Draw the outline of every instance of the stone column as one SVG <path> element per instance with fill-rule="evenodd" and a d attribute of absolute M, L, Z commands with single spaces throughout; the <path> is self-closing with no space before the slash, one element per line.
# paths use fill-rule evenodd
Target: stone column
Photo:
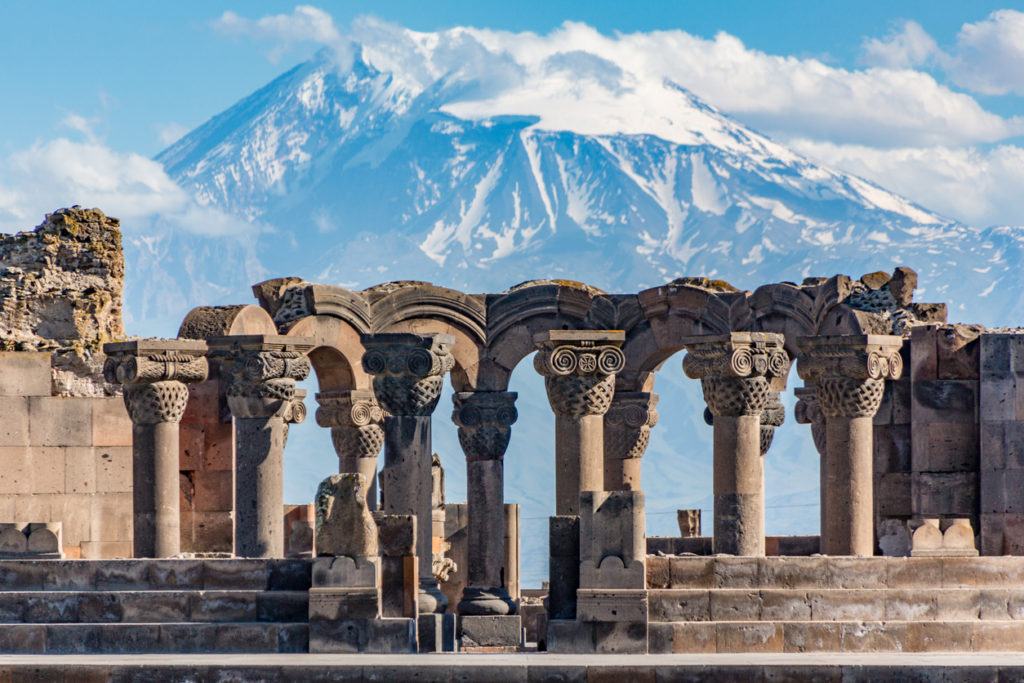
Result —
<path fill-rule="evenodd" d="M 365 351 L 362 361 L 364 371 L 373 377 L 374 393 L 383 410 L 391 415 L 384 420 L 385 460 L 382 475 L 383 511 L 388 514 L 411 514 L 417 516 L 417 551 L 420 581 L 419 608 L 420 613 L 442 613 L 447 606 L 447 600 L 440 590 L 432 570 L 432 464 L 431 419 L 443 386 L 444 376 L 455 364 L 450 350 L 455 341 L 454 335 L 428 334 L 388 333 L 361 336 Z"/>
<path fill-rule="evenodd" d="M 372 392 L 360 390 L 325 391 L 315 395 L 319 405 L 316 415 L 317 425 L 331 429 L 332 442 L 339 459 L 339 473 L 358 473 L 363 475 L 367 482 L 366 492 L 368 508 L 374 511 L 377 507 L 376 467 L 378 455 L 384 443 L 384 432 L 383 428 L 384 412 L 378 404 Z"/>
<path fill-rule="evenodd" d="M 768 404 L 769 394 L 783 383 L 789 368 L 789 360 L 784 348 L 782 335 L 773 333 L 734 332 L 726 335 L 692 337 L 681 340 L 688 352 L 683 363 L 684 372 L 693 379 L 700 379 L 705 400 L 713 417 L 714 467 L 714 549 L 716 553 L 756 556 L 765 555 L 764 524 L 764 482 L 761 443 L 762 412 Z"/>
<path fill-rule="evenodd" d="M 889 335 L 845 335 L 841 336 L 806 337 L 799 340 L 801 354 L 798 364 L 799 377 L 814 383 L 819 406 L 825 417 L 826 430 L 825 493 L 823 497 L 824 521 L 821 550 L 828 555 L 874 555 L 873 480 L 873 417 L 881 404 L 885 379 L 898 379 L 902 373 L 902 360 L 899 353 L 903 338 Z"/>
<path fill-rule="evenodd" d="M 208 341 L 213 356 L 223 359 L 227 401 L 233 418 L 235 435 L 235 555 L 243 557 L 284 557 L 283 455 L 290 423 L 302 422 L 305 417 L 305 406 L 296 394 L 296 382 L 305 379 L 310 371 L 310 362 L 305 355 L 312 347 L 311 340 L 280 335 L 212 336 Z"/>
<path fill-rule="evenodd" d="M 582 491 L 604 491 L 604 415 L 610 407 L 614 393 L 615 375 L 625 367 L 625 357 L 620 347 L 625 338 L 624 332 L 604 330 L 554 330 L 536 335 L 534 340 L 539 350 L 534 359 L 535 369 L 545 377 L 545 385 L 550 404 L 556 416 L 556 515 L 579 515 L 579 496 Z"/>
<path fill-rule="evenodd" d="M 124 384 L 124 401 L 133 424 L 133 551 L 135 557 L 170 557 L 180 552 L 179 424 L 188 402 L 188 383 L 204 381 L 209 373 L 205 355 L 207 348 L 205 342 L 162 339 L 144 339 L 130 342 L 104 344 L 106 356 L 104 375 L 107 382 Z"/>
<path fill-rule="evenodd" d="M 468 506 L 467 545 L 467 583 L 458 606 L 458 613 L 465 615 L 504 615 L 515 612 L 515 604 L 502 584 L 502 569 L 504 561 L 504 538 L 503 457 L 510 439 L 511 425 L 518 419 L 514 404 L 517 397 L 515 392 L 482 391 L 455 393 L 453 419 L 458 426 L 459 440 L 467 461 L 467 499 Z"/>
<path fill-rule="evenodd" d="M 611 405 L 604 419 L 604 489 L 610 491 L 618 490 L 641 491 L 641 460 L 648 445 L 651 428 L 657 424 L 659 414 L 655 408 L 659 395 L 645 392 L 618 392 L 614 394 Z"/>

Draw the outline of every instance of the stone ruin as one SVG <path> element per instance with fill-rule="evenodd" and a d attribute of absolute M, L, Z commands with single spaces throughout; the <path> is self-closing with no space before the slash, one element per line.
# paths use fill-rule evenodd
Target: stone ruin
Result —
<path fill-rule="evenodd" d="M 1024 336 L 1017 330 L 948 324 L 945 305 L 915 302 L 913 270 L 766 284 L 749 293 L 706 278 L 682 278 L 635 294 L 609 294 L 574 281 L 532 281 L 494 294 L 468 294 L 420 282 L 394 282 L 359 291 L 283 277 L 253 286 L 257 304 L 196 308 L 185 317 L 176 339 L 126 339 L 119 319 L 123 270 L 116 220 L 76 207 L 52 213 L 36 231 L 0 239 L 0 458 L 0 567 L 6 618 L 0 624 L 0 649 L 7 652 L 337 652 L 496 651 L 611 652 L 1020 651 L 1024 640 L 1024 510 L 1022 506 L 1024 399 L 1015 382 L 1024 369 Z M 647 538 L 640 462 L 658 420 L 656 374 L 677 353 L 687 376 L 700 381 L 713 434 L 714 502 L 711 536 L 703 536 L 699 513 L 680 511 L 680 537 Z M 556 497 L 549 528 L 549 581 L 542 591 L 520 587 L 518 507 L 505 501 L 503 457 L 519 415 L 509 381 L 520 361 L 533 354 L 555 417 Z M 772 434 L 786 417 L 778 396 L 791 388 L 799 399 L 794 416 L 820 451 L 821 534 L 809 537 L 767 537 L 764 528 L 764 458 L 771 457 Z M 282 498 L 283 453 L 290 425 L 307 418 L 300 382 L 312 374 L 318 382 L 316 423 L 330 431 L 340 466 L 326 477 L 312 505 L 286 506 Z M 466 461 L 468 501 L 447 504 L 431 441 L 432 419 L 447 378 L 454 390 L 454 420 Z"/>

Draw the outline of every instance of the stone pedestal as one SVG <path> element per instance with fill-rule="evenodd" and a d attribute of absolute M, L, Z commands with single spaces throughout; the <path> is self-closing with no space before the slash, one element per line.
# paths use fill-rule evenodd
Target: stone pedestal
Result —
<path fill-rule="evenodd" d="M 760 556 L 765 554 L 764 525 L 764 492 L 762 446 L 762 413 L 768 405 L 769 393 L 783 388 L 790 361 L 783 347 L 783 336 L 772 333 L 734 332 L 726 335 L 691 337 L 681 340 L 688 352 L 682 365 L 687 376 L 701 380 L 704 397 L 713 418 L 714 462 L 714 547 L 715 553 Z"/>
<path fill-rule="evenodd" d="M 578 515 L 561 515 L 551 517 L 549 521 L 549 581 L 548 612 L 550 620 L 562 620 L 575 619 L 576 615 L 577 591 L 579 587 L 580 571 L 580 519 Z"/>
<path fill-rule="evenodd" d="M 523 645 L 523 632 L 522 623 L 519 615 L 499 615 L 481 616 L 465 615 L 458 618 L 458 637 L 460 648 L 467 649 L 480 647 L 493 648 L 497 647 L 506 648 L 515 648 Z"/>
<path fill-rule="evenodd" d="M 509 441 L 511 426 L 518 417 L 514 405 L 517 394 L 513 392 L 464 392 L 455 394 L 453 419 L 459 427 L 459 439 L 467 461 L 468 526 L 467 531 L 467 584 L 458 606 L 459 615 L 500 616 L 515 613 L 516 606 L 502 583 L 502 569 L 505 558 L 505 510 L 503 494 L 503 457 Z M 517 641 L 491 644 L 514 645 Z"/>
<path fill-rule="evenodd" d="M 381 577 L 382 617 L 403 617 L 415 619 L 418 612 L 418 593 L 419 589 L 418 562 L 415 552 L 417 536 L 416 529 L 417 519 L 415 515 L 388 515 L 378 512 L 375 517 L 378 528 L 379 551 L 381 556 Z"/>
<path fill-rule="evenodd" d="M 651 428 L 657 424 L 658 414 L 656 407 L 659 395 L 645 392 L 624 392 L 616 391 L 609 409 L 604 417 L 604 490 L 641 490 L 641 461 L 649 441 Z"/>
<path fill-rule="evenodd" d="M 284 557 L 283 500 L 283 454 L 290 423 L 303 422 L 306 412 L 295 383 L 308 377 L 311 365 L 305 355 L 312 347 L 312 340 L 278 335 L 212 336 L 208 341 L 211 355 L 222 359 L 228 405 L 233 417 L 235 436 L 235 554 L 244 557 Z"/>
<path fill-rule="evenodd" d="M 106 344 L 103 351 L 108 355 L 103 372 L 107 381 L 124 385 L 124 401 L 133 424 L 133 553 L 135 557 L 170 557 L 180 552 L 179 424 L 188 402 L 188 384 L 205 380 L 208 373 L 205 342 L 159 339 L 145 339 L 130 342 Z"/>
<path fill-rule="evenodd" d="M 898 379 L 903 371 L 899 351 L 903 341 L 900 337 L 885 335 L 847 335 L 802 338 L 798 341 L 801 351 L 798 367 L 799 376 L 814 383 L 819 406 L 825 416 L 826 430 L 825 493 L 823 497 L 824 517 L 821 548 L 823 553 L 831 555 L 874 555 L 873 475 L 873 417 L 881 404 L 885 379 Z"/>
<path fill-rule="evenodd" d="M 535 369 L 545 377 L 545 386 L 550 404 L 556 416 L 556 514 L 561 515 L 579 514 L 579 492 L 604 490 L 604 415 L 610 406 L 614 392 L 615 375 L 625 367 L 625 357 L 620 347 L 625 338 L 624 331 L 553 330 L 535 335 L 534 340 L 539 350 L 534 359 Z"/>
<path fill-rule="evenodd" d="M 339 473 L 359 473 L 365 476 L 369 484 L 367 491 L 367 502 L 371 510 L 377 509 L 377 492 L 376 479 L 377 458 L 384 443 L 384 432 L 383 428 L 384 412 L 370 391 L 354 390 L 320 392 L 315 395 L 319 406 L 316 415 L 317 425 L 331 430 L 332 441 L 339 460 Z"/>
<path fill-rule="evenodd" d="M 381 407 L 392 416 L 385 418 L 384 429 L 385 462 L 381 474 L 383 511 L 389 514 L 412 514 L 417 516 L 417 551 L 421 589 L 419 600 L 420 613 L 444 612 L 448 601 L 441 592 L 432 571 L 432 537 L 431 418 L 442 389 L 444 376 L 455 364 L 450 352 L 455 336 L 444 334 L 420 335 L 399 333 L 363 335 L 362 342 L 366 350 L 362 360 L 363 370 L 373 377 L 374 393 Z"/>

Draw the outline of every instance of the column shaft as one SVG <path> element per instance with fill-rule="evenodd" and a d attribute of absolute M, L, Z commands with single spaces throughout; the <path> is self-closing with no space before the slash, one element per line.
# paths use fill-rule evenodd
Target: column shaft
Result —
<path fill-rule="evenodd" d="M 268 418 L 235 418 L 236 457 L 235 478 L 235 554 L 244 557 L 284 557 L 283 480 L 283 454 L 289 427 L 282 417 L 275 416 Z"/>
<path fill-rule="evenodd" d="M 502 570 L 504 555 L 503 461 L 499 459 L 471 461 L 467 463 L 468 515 L 468 550 L 467 585 L 485 587 L 502 587 Z"/>
<path fill-rule="evenodd" d="M 555 446 L 556 468 L 556 515 L 579 515 L 579 495 L 581 491 L 604 491 L 603 432 L 603 415 L 567 415 L 557 414 L 556 419 L 556 442 Z"/>
<path fill-rule="evenodd" d="M 180 501 L 178 437 L 179 423 L 141 424 L 133 425 L 133 553 L 135 557 L 168 557 L 180 553 Z"/>
<path fill-rule="evenodd" d="M 763 461 L 760 454 L 760 415 L 725 416 L 719 415 L 714 418 L 713 436 L 714 450 L 714 552 L 729 554 L 763 556 L 765 551 L 764 536 Z"/>
<path fill-rule="evenodd" d="M 871 417 L 829 417 L 827 424 L 826 503 L 826 528 L 824 552 L 830 555 L 874 555 L 873 515 L 872 445 L 873 426 Z"/>

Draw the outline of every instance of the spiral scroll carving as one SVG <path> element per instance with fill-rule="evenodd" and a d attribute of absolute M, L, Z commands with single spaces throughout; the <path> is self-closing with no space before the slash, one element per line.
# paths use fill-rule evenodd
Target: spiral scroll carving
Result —
<path fill-rule="evenodd" d="M 444 375 L 454 367 L 454 359 L 449 350 L 451 342 L 440 342 L 428 336 L 410 335 L 366 335 L 363 339 L 366 350 L 362 359 L 363 369 L 373 377 L 374 394 L 382 410 L 396 416 L 428 416 L 433 413 L 442 390 Z M 401 337 L 401 341 L 392 341 L 390 337 Z"/>
<path fill-rule="evenodd" d="M 802 352 L 797 370 L 803 379 L 814 384 L 817 407 L 825 417 L 871 417 L 876 413 L 882 401 L 886 380 L 896 380 L 902 375 L 903 362 L 899 352 L 903 340 L 898 336 L 876 335 L 871 337 L 810 337 L 801 342 Z M 808 413 L 809 404 L 802 412 Z"/>
<path fill-rule="evenodd" d="M 454 406 L 452 419 L 458 426 L 459 441 L 468 462 L 503 459 L 511 434 L 511 427 L 519 417 L 514 404 L 517 394 L 513 392 L 461 392 L 454 395 Z"/>
<path fill-rule="evenodd" d="M 608 411 L 614 394 L 615 374 L 625 369 L 625 355 L 619 347 L 621 342 L 608 343 L 608 337 L 597 340 L 578 339 L 571 342 L 550 340 L 538 342 L 539 351 L 534 358 L 534 365 L 537 372 L 544 376 L 548 398 L 554 412 L 559 415 L 578 417 L 604 414 Z"/>
<path fill-rule="evenodd" d="M 104 378 L 111 383 L 124 385 L 124 401 L 130 417 L 135 425 L 146 425 L 180 422 L 188 403 L 189 393 L 186 383 L 202 382 L 207 378 L 209 365 L 205 356 L 206 346 L 203 342 L 154 339 L 144 339 L 130 342 L 108 344 L 104 348 L 108 355 L 104 363 Z"/>
<path fill-rule="evenodd" d="M 323 392 L 316 395 L 319 407 L 316 413 L 316 421 L 319 426 L 331 429 L 332 441 L 338 457 L 377 458 L 384 443 L 384 432 L 382 426 L 385 413 L 371 392 L 360 390 Z"/>
<path fill-rule="evenodd" d="M 642 392 L 628 392 L 615 395 L 611 406 L 605 416 L 604 425 L 605 458 L 617 459 L 641 458 L 644 454 L 649 442 L 651 428 L 657 424 L 659 415 L 655 407 L 658 400 L 658 395 Z"/>

